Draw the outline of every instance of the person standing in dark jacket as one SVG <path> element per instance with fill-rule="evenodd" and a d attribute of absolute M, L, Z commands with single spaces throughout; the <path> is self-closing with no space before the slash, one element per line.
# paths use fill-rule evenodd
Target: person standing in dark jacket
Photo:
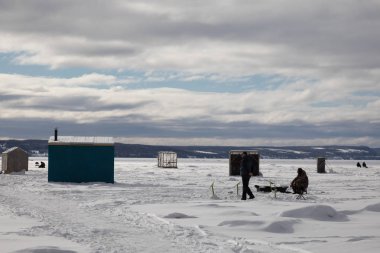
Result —
<path fill-rule="evenodd" d="M 250 178 L 253 174 L 252 168 L 248 158 L 247 152 L 243 152 L 240 166 L 240 174 L 242 178 L 243 189 L 242 196 L 241 200 L 246 200 L 247 194 L 249 195 L 249 199 L 253 199 L 255 197 L 252 192 L 250 188 L 249 189 L 249 184 Z"/>

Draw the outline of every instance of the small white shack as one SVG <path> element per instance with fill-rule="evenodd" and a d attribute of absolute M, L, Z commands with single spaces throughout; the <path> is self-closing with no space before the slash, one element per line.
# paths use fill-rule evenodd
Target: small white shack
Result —
<path fill-rule="evenodd" d="M 28 169 L 28 153 L 22 149 L 18 147 L 12 147 L 2 153 L 2 171 L 3 173 L 8 174 L 14 172 L 18 172 L 27 171 Z"/>
<path fill-rule="evenodd" d="M 159 152 L 158 153 L 158 167 L 165 168 L 177 168 L 177 153 L 169 151 L 161 151 Z"/>

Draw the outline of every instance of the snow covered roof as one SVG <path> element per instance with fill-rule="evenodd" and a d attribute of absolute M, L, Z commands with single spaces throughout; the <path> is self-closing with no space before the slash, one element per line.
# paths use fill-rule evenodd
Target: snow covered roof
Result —
<path fill-rule="evenodd" d="M 27 152 L 22 149 L 18 147 L 11 147 L 13 148 L 9 148 L 9 149 L 4 151 L 3 154 L 11 153 L 13 151 L 17 149 L 19 149 L 26 153 Z"/>
<path fill-rule="evenodd" d="M 241 154 L 243 152 L 247 152 L 249 154 L 257 154 L 259 153 L 255 150 L 230 150 L 230 152 L 228 153 L 233 154 Z"/>
<path fill-rule="evenodd" d="M 159 151 L 158 153 L 172 154 L 176 154 L 176 152 L 170 151 Z"/>
<path fill-rule="evenodd" d="M 56 142 L 54 139 L 54 135 L 49 138 L 48 144 L 51 145 L 84 145 L 105 146 L 110 146 L 114 145 L 114 142 L 113 137 L 109 137 L 91 136 L 58 136 L 58 140 Z"/>

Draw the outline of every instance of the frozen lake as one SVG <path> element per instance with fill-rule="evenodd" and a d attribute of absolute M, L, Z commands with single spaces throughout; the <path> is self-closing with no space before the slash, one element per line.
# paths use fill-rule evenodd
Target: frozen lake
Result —
<path fill-rule="evenodd" d="M 367 161 L 368 169 L 356 168 L 356 161 L 343 161 L 327 160 L 326 174 L 316 174 L 316 160 L 280 160 L 262 159 L 259 167 L 264 176 L 252 179 L 250 184 L 256 199 L 242 202 L 236 192 L 236 184 L 240 182 L 240 177 L 228 177 L 228 159 L 178 159 L 178 169 L 158 169 L 156 159 L 115 159 L 115 184 L 75 184 L 47 182 L 47 169 L 35 168 L 34 162 L 48 159 L 32 157 L 29 161 L 29 171 L 24 175 L 0 175 L 0 238 L 1 252 L 170 252 L 358 252 L 377 252 L 380 247 L 380 161 Z M 257 193 L 253 185 L 269 185 L 269 180 L 281 185 L 288 185 L 295 176 L 298 167 L 304 168 L 308 175 L 310 183 L 306 200 L 297 200 L 295 195 L 278 193 L 275 198 L 273 193 Z M 210 186 L 213 182 L 216 196 L 212 197 Z"/>

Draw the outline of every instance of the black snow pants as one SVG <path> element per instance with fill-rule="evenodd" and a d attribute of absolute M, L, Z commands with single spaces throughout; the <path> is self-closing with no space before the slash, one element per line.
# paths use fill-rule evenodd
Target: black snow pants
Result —
<path fill-rule="evenodd" d="M 242 175 L 242 181 L 243 187 L 242 198 L 240 199 L 245 200 L 246 200 L 246 196 L 247 194 L 251 197 L 249 198 L 254 198 L 254 196 L 250 188 L 249 187 L 249 183 L 251 176 L 249 175 Z"/>

